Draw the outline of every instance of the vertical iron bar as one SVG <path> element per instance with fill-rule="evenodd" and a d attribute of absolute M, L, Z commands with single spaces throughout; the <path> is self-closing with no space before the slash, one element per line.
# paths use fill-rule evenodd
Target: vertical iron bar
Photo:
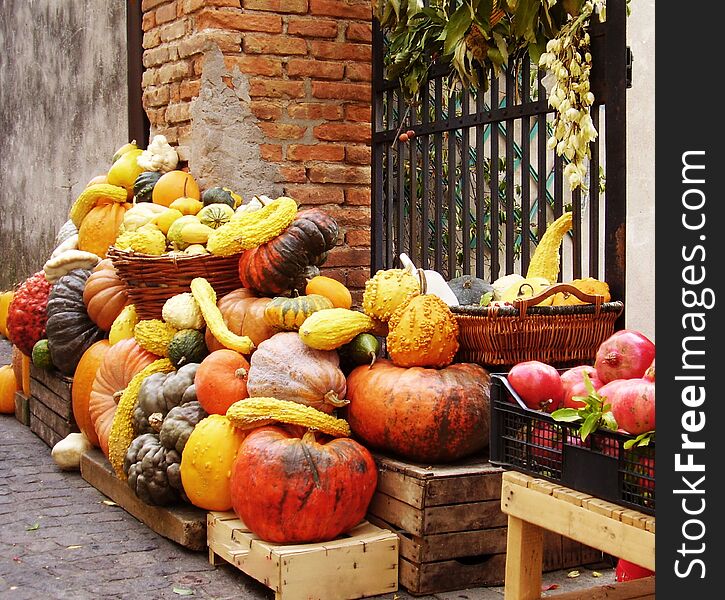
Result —
<path fill-rule="evenodd" d="M 462 232 L 463 258 L 462 273 L 470 276 L 471 270 L 471 229 L 470 206 L 470 145 L 469 140 L 470 128 L 464 128 L 462 131 L 460 169 L 461 167 L 461 188 L 463 204 Z M 466 89 L 462 89 L 462 110 L 464 117 L 470 113 L 470 92 Z"/>
<path fill-rule="evenodd" d="M 442 269 L 442 258 L 443 254 L 442 239 L 442 223 L 443 209 L 442 205 L 443 195 L 443 134 L 439 132 L 434 133 L 435 143 L 435 171 L 436 175 L 435 188 L 435 224 L 436 228 L 435 239 L 435 270 L 440 272 Z M 443 100 L 442 81 L 440 76 L 435 79 L 435 116 L 437 124 L 442 122 L 442 104 Z"/>
<path fill-rule="evenodd" d="M 555 153 L 554 162 L 554 219 L 556 219 L 563 214 L 563 158 Z M 560 264 L 563 264 L 562 258 L 563 252 L 563 243 L 558 250 L 560 260 Z M 562 278 L 561 269 L 557 280 L 561 281 Z"/>
<path fill-rule="evenodd" d="M 500 276 L 499 245 L 499 141 L 498 122 L 494 122 L 490 124 L 490 137 L 491 155 L 490 159 L 491 187 L 490 223 L 491 229 L 491 277 L 493 281 Z M 492 68 L 490 73 L 491 79 L 491 108 L 498 108 L 499 102 L 499 85 L 498 78 Z"/>
<path fill-rule="evenodd" d="M 514 197 L 514 178 L 515 174 L 514 155 L 514 129 L 513 108 L 515 100 L 513 67 L 508 67 L 506 71 L 506 109 L 509 117 L 505 122 L 506 127 L 505 138 L 505 187 L 506 191 L 505 206 L 506 215 L 505 226 L 505 273 L 514 273 L 515 227 L 516 227 Z"/>
<path fill-rule="evenodd" d="M 626 304 L 625 294 L 626 270 L 626 106 L 626 0 L 615 0 L 608 3 L 605 40 L 606 66 L 605 70 L 607 97 L 605 114 L 606 156 L 607 187 L 606 192 L 605 242 L 605 280 L 609 283 L 612 296 Z M 618 319 L 616 327 L 624 327 L 624 312 Z"/>
<path fill-rule="evenodd" d="M 430 237 L 429 210 L 430 196 L 430 136 L 425 134 L 422 138 L 422 185 L 421 198 L 422 202 L 421 219 L 422 228 L 421 243 L 421 268 L 425 269 L 429 269 Z M 422 109 L 422 123 L 427 126 L 430 122 L 430 110 L 429 103 L 430 99 L 429 84 L 426 80 L 424 85 L 421 97 Z"/>
<path fill-rule="evenodd" d="M 127 38 L 127 111 L 129 140 L 135 140 L 139 147 L 144 148 L 148 147 L 150 128 L 150 123 L 147 115 L 143 107 L 142 97 L 143 93 L 142 87 L 143 63 L 143 35 L 142 24 L 143 12 L 140 0 L 130 0 L 127 4 L 126 24 Z"/>
<path fill-rule="evenodd" d="M 383 256 L 383 191 L 384 179 L 383 175 L 384 143 L 380 142 L 373 142 L 371 159 L 372 167 L 372 192 L 371 265 L 371 274 L 385 267 L 385 262 Z M 381 91 L 383 80 L 383 55 L 384 49 L 383 36 L 378 20 L 373 21 L 373 57 L 372 70 L 373 88 L 372 123 L 373 133 L 383 130 L 384 105 L 383 100 L 385 92 Z"/>
<path fill-rule="evenodd" d="M 600 144 L 598 139 L 591 144 L 591 170 L 589 200 L 589 276 L 595 278 L 599 278 L 600 267 L 599 266 L 599 260 L 600 196 L 599 178 L 600 164 Z M 599 131 L 600 115 L 600 107 L 598 105 L 592 109 L 592 119 L 594 127 Z"/>
<path fill-rule="evenodd" d="M 582 258 L 581 254 L 582 244 L 582 204 L 581 199 L 582 197 L 581 190 L 577 189 L 572 194 L 573 237 L 572 254 L 573 261 L 572 272 L 574 280 L 582 277 Z"/>
<path fill-rule="evenodd" d="M 451 129 L 448 133 L 447 179 L 448 203 L 448 279 L 456 277 L 457 255 L 457 221 L 456 190 L 458 182 L 456 175 L 456 131 Z M 448 94 L 448 100 L 447 109 L 449 122 L 456 117 L 455 94 L 454 88 L 450 88 Z"/>
<path fill-rule="evenodd" d="M 407 144 L 396 140 L 397 148 L 397 191 L 396 204 L 397 208 L 396 215 L 396 239 L 395 252 L 396 256 L 392 258 L 393 262 L 401 252 L 407 252 L 405 244 L 405 208 L 406 204 L 405 185 L 405 176 L 406 172 L 405 157 L 407 148 Z M 399 92 L 397 101 L 398 113 L 398 117 L 397 126 L 404 129 L 405 115 L 405 104 L 402 92 Z"/>
<path fill-rule="evenodd" d="M 386 268 L 390 268 L 394 259 L 393 248 L 393 198 L 394 194 L 393 185 L 394 180 L 393 176 L 394 170 L 393 155 L 395 142 L 391 143 L 386 143 L 386 194 L 385 215 L 384 215 L 386 231 L 385 248 L 385 264 Z M 387 92 L 387 122 L 389 128 L 394 127 L 393 112 L 393 102 L 394 92 L 391 90 Z"/>
<path fill-rule="evenodd" d="M 530 136 L 530 117 L 524 117 L 521 122 L 521 149 L 522 153 L 521 164 L 521 273 L 525 273 L 528 268 L 530 257 L 530 248 L 529 241 L 531 200 L 530 193 L 530 147 L 531 143 Z M 522 104 L 530 103 L 530 60 L 525 57 L 522 61 Z"/>
<path fill-rule="evenodd" d="M 540 241 L 545 231 L 547 219 L 547 207 L 548 203 L 547 192 L 548 171 L 547 168 L 547 113 L 543 113 L 538 116 L 537 133 L 537 140 L 538 144 L 537 151 L 538 188 L 537 213 L 537 241 Z M 542 70 L 539 70 L 538 77 L 538 98 L 546 98 L 546 90 L 542 83 L 544 74 Z"/>
<path fill-rule="evenodd" d="M 415 137 L 409 140 L 410 183 L 409 202 L 409 234 L 410 238 L 409 255 L 412 260 L 418 267 L 421 263 L 420 257 L 422 253 L 422 248 L 419 248 L 419 240 L 418 242 L 420 228 L 418 216 L 419 209 L 418 202 L 418 186 L 417 149 L 418 139 Z M 410 119 L 410 126 L 413 131 L 417 122 L 417 109 L 411 106 Z"/>
<path fill-rule="evenodd" d="M 479 124 L 476 128 L 476 276 L 483 279 L 485 275 L 484 264 L 485 266 L 485 219 L 486 215 L 485 198 L 485 174 L 484 169 L 485 149 L 484 145 L 485 131 L 485 126 Z M 483 113 L 485 110 L 484 93 L 480 89 L 476 99 L 476 109 L 477 113 Z"/>

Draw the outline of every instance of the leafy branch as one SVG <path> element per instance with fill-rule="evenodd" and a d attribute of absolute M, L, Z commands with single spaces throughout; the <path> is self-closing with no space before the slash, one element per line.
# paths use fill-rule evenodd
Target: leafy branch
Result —
<path fill-rule="evenodd" d="M 586 371 L 583 375 L 588 394 L 584 396 L 576 396 L 572 399 L 585 403 L 579 408 L 564 408 L 554 411 L 551 415 L 554 420 L 567 423 L 580 424 L 579 431 L 580 438 L 585 441 L 590 434 L 600 428 L 616 431 L 618 427 L 611 411 L 611 405 L 606 403 L 604 398 L 596 392 Z"/>

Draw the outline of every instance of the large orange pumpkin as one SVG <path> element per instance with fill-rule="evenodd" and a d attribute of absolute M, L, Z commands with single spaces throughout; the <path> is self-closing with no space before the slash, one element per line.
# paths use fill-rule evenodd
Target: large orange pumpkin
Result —
<path fill-rule="evenodd" d="M 234 510 L 254 534 L 265 540 L 277 543 L 303 543 L 329 541 L 353 528 L 363 519 L 377 485 L 377 470 L 370 452 L 354 440 L 347 438 L 328 439 L 321 435 L 318 441 L 312 431 L 306 432 L 301 438 L 280 427 L 267 426 L 252 431 L 241 444 L 231 472 L 231 498 Z"/>
<path fill-rule="evenodd" d="M 8 365 L 0 366 L 0 413 L 6 414 L 10 414 L 14 413 L 15 407 L 15 393 L 17 390 L 17 383 L 12 366 Z"/>
<path fill-rule="evenodd" d="M 237 401 L 248 397 L 247 386 L 247 376 L 250 365 L 243 355 L 233 350 L 227 349 L 221 349 L 213 352 L 203 359 L 196 373 L 194 381 L 197 399 L 207 413 L 224 415 L 231 404 Z"/>
<path fill-rule="evenodd" d="M 145 367 L 156 360 L 157 356 L 140 347 L 133 338 L 119 341 L 108 349 L 93 382 L 88 405 L 90 417 L 102 451 L 108 457 L 108 440 L 118 401 L 122 393 L 133 377 Z"/>
<path fill-rule="evenodd" d="M 272 298 L 258 298 L 251 289 L 239 288 L 221 297 L 217 303 L 227 327 L 234 333 L 241 336 L 248 336 L 257 348 L 261 342 L 278 333 L 276 329 L 268 325 L 264 317 L 265 308 Z M 208 348 L 211 352 L 225 347 L 218 342 L 209 329 L 207 329 L 205 339 Z"/>
<path fill-rule="evenodd" d="M 366 365 L 355 368 L 347 378 L 348 420 L 354 435 L 368 447 L 395 454 L 401 457 L 426 464 L 449 462 L 481 451 L 488 446 L 490 417 L 489 406 L 490 376 L 485 369 L 475 364 L 459 363 L 440 369 L 416 367 L 408 368 L 397 367 L 386 359 L 380 359 L 371 367 Z"/>
<path fill-rule="evenodd" d="M 93 445 L 98 447 L 100 443 L 92 422 L 89 410 L 89 404 L 92 387 L 97 373 L 101 366 L 106 353 L 110 347 L 108 340 L 103 339 L 90 346 L 84 353 L 76 368 L 73 379 L 72 390 L 72 407 L 75 420 L 80 430 Z"/>
<path fill-rule="evenodd" d="M 189 197 L 199 200 L 201 195 L 199 187 L 193 176 L 189 173 L 179 170 L 173 170 L 164 174 L 159 178 L 154 187 L 152 193 L 152 202 L 167 207 L 175 200 L 182 197 Z"/>
<path fill-rule="evenodd" d="M 110 202 L 98 203 L 83 219 L 78 232 L 78 249 L 91 252 L 105 259 L 107 250 L 116 240 L 125 213 L 132 205 L 128 203 Z"/>
<path fill-rule="evenodd" d="M 83 294 L 83 300 L 86 306 L 88 315 L 95 324 L 104 331 L 109 331 L 114 321 L 129 302 L 127 286 L 119 277 L 110 260 L 105 258 L 95 269 L 86 282 Z"/>

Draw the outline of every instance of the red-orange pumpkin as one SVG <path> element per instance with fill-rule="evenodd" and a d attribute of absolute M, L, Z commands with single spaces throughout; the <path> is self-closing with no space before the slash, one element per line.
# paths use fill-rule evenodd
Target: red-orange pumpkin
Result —
<path fill-rule="evenodd" d="M 102 451 L 108 457 L 108 440 L 118 401 L 123 391 L 138 372 L 158 358 L 157 356 L 140 347 L 132 337 L 120 341 L 110 347 L 103 358 L 103 362 L 97 372 L 91 390 L 89 402 L 89 414 Z"/>
<path fill-rule="evenodd" d="M 73 379 L 72 390 L 72 407 L 75 420 L 80 430 L 95 447 L 101 445 L 95 431 L 89 410 L 89 404 L 92 387 L 97 373 L 101 366 L 106 353 L 110 347 L 108 340 L 104 339 L 97 342 L 90 346 L 84 353 L 76 368 Z"/>
<path fill-rule="evenodd" d="M 104 259 L 94 270 L 86 282 L 83 294 L 83 300 L 86 306 L 89 318 L 103 331 L 109 331 L 113 322 L 129 302 L 126 284 L 119 277 L 109 258 Z"/>
<path fill-rule="evenodd" d="M 264 316 L 265 308 L 272 298 L 257 298 L 253 291 L 246 288 L 239 288 L 221 297 L 217 303 L 227 327 L 234 333 L 241 336 L 249 336 L 256 348 L 262 342 L 275 334 L 277 330 L 266 323 Z M 205 335 L 205 341 L 210 352 L 224 348 L 223 344 L 219 343 L 208 328 Z"/>
<path fill-rule="evenodd" d="M 247 376 L 250 365 L 243 355 L 233 350 L 227 349 L 220 349 L 211 353 L 202 361 L 197 370 L 194 380 L 197 399 L 207 413 L 224 415 L 231 404 L 237 401 L 248 397 L 247 386 Z"/>
<path fill-rule="evenodd" d="M 489 438 L 489 405 L 490 375 L 485 369 L 475 364 L 459 363 L 440 369 L 416 367 L 408 368 L 395 367 L 388 359 L 378 360 L 372 367 L 362 366 L 355 368 L 347 379 L 348 420 L 354 435 L 368 447 L 392 453 L 404 458 L 427 464 L 449 462 L 475 453 L 487 447 Z"/>
<path fill-rule="evenodd" d="M 301 438 L 280 427 L 269 426 L 256 429 L 249 434 L 242 443 L 233 466 L 230 480 L 232 504 L 235 511 L 253 533 L 265 540 L 277 543 L 302 543 L 328 541 L 350 530 L 363 519 L 377 484 L 377 471 L 373 458 L 367 449 L 350 438 L 338 438 L 329 441 L 322 437 L 317 440 L 312 432 L 307 432 Z"/>

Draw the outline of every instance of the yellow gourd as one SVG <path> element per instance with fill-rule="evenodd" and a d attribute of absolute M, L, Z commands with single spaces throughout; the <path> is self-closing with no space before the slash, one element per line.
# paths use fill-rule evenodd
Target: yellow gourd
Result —
<path fill-rule="evenodd" d="M 530 298 L 540 293 L 550 287 L 550 283 L 547 279 L 540 277 L 532 277 L 517 281 L 506 290 L 501 297 L 501 301 L 512 303 L 518 299 Z M 551 297 L 544 300 L 540 305 L 547 305 L 551 304 Z"/>
<path fill-rule="evenodd" d="M 134 336 L 134 329 L 139 320 L 135 305 L 129 303 L 114 320 L 109 333 L 109 345 L 113 345 L 121 340 L 130 338 Z"/>
<path fill-rule="evenodd" d="M 571 212 L 566 212 L 560 217 L 548 226 L 533 255 L 526 275 L 526 279 L 538 277 L 544 278 L 550 282 L 556 282 L 558 277 L 560 268 L 559 249 L 566 234 L 573 226 L 573 216 Z"/>
<path fill-rule="evenodd" d="M 169 206 L 169 208 L 179 210 L 184 215 L 196 215 L 204 206 L 200 200 L 189 197 L 180 197 L 173 201 Z"/>
<path fill-rule="evenodd" d="M 299 337 L 307 346 L 319 350 L 333 350 L 349 342 L 359 334 L 370 331 L 375 325 L 374 319 L 363 313 L 343 308 L 330 308 L 316 311 L 306 318 L 299 329 Z"/>
<path fill-rule="evenodd" d="M 92 209 L 99 203 L 103 201 L 110 201 L 124 204 L 127 200 L 127 191 L 122 187 L 110 184 L 94 184 L 84 189 L 74 202 L 69 212 L 69 218 L 78 229 L 83 220 Z"/>
<path fill-rule="evenodd" d="M 362 305 L 363 310 L 367 315 L 380 321 L 387 322 L 398 308 L 405 305 L 414 297 L 420 294 L 420 281 L 407 270 L 399 269 L 379 270 L 371 279 L 366 282 Z"/>
<path fill-rule="evenodd" d="M 134 326 L 134 338 L 139 345 L 146 350 L 158 356 L 166 357 L 168 354 L 168 346 L 177 331 L 173 326 L 159 319 L 150 319 L 148 320 L 141 320 Z"/>
<path fill-rule="evenodd" d="M 0 293 L 0 334 L 7 337 L 7 320 L 9 305 L 13 298 L 13 291 L 7 291 Z"/>

